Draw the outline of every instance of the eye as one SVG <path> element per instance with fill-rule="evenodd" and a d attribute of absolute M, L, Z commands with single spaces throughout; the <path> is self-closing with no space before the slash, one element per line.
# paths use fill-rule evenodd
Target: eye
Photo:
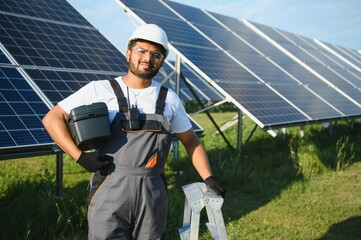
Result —
<path fill-rule="evenodd" d="M 161 53 L 157 52 L 151 52 L 151 56 L 156 59 L 162 59 L 163 57 L 163 55 Z"/>
<path fill-rule="evenodd" d="M 139 53 L 142 53 L 143 54 L 147 52 L 148 50 L 145 49 L 141 47 L 140 47 L 135 50 Z"/>

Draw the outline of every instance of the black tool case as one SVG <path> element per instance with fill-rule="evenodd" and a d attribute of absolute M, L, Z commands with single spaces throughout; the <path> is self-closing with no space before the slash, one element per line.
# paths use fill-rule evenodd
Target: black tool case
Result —
<path fill-rule="evenodd" d="M 68 117 L 67 122 L 68 127 L 72 137 L 74 141 L 80 149 L 85 150 L 95 149 L 101 146 L 105 141 L 109 139 L 111 134 L 110 130 L 110 126 L 108 118 L 108 110 L 106 104 L 103 102 L 98 102 L 90 105 L 83 105 L 72 109 Z"/>

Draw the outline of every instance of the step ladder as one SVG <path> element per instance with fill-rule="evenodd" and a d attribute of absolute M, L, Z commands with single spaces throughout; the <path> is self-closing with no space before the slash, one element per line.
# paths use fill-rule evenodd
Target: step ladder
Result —
<path fill-rule="evenodd" d="M 185 202 L 183 220 L 183 225 L 180 227 L 178 229 L 181 240 L 197 240 L 199 234 L 200 214 L 202 209 L 206 207 L 207 214 L 209 222 L 206 224 L 214 240 L 228 240 L 228 238 L 221 210 L 222 205 L 224 201 L 222 197 L 217 195 L 211 191 L 207 190 L 205 183 L 201 182 L 197 182 L 183 186 L 182 187 L 183 191 L 185 195 Z"/>

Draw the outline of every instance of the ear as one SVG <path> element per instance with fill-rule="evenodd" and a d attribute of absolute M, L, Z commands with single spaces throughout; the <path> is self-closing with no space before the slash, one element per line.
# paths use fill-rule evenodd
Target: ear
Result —
<path fill-rule="evenodd" d="M 132 50 L 128 49 L 126 51 L 126 57 L 128 63 L 130 58 L 131 52 L 131 51 Z"/>

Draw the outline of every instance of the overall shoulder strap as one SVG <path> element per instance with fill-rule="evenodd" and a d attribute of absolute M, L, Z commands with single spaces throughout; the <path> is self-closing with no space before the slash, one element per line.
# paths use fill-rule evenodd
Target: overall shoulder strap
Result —
<path fill-rule="evenodd" d="M 128 112 L 128 110 L 127 101 L 121 88 L 118 82 L 114 79 L 113 80 L 109 80 L 114 92 L 116 95 L 118 100 L 119 110 L 123 112 Z"/>
<path fill-rule="evenodd" d="M 161 114 L 162 116 L 165 108 L 165 102 L 168 91 L 168 88 L 167 88 L 163 86 L 161 86 L 160 90 L 156 104 L 156 114 Z"/>

